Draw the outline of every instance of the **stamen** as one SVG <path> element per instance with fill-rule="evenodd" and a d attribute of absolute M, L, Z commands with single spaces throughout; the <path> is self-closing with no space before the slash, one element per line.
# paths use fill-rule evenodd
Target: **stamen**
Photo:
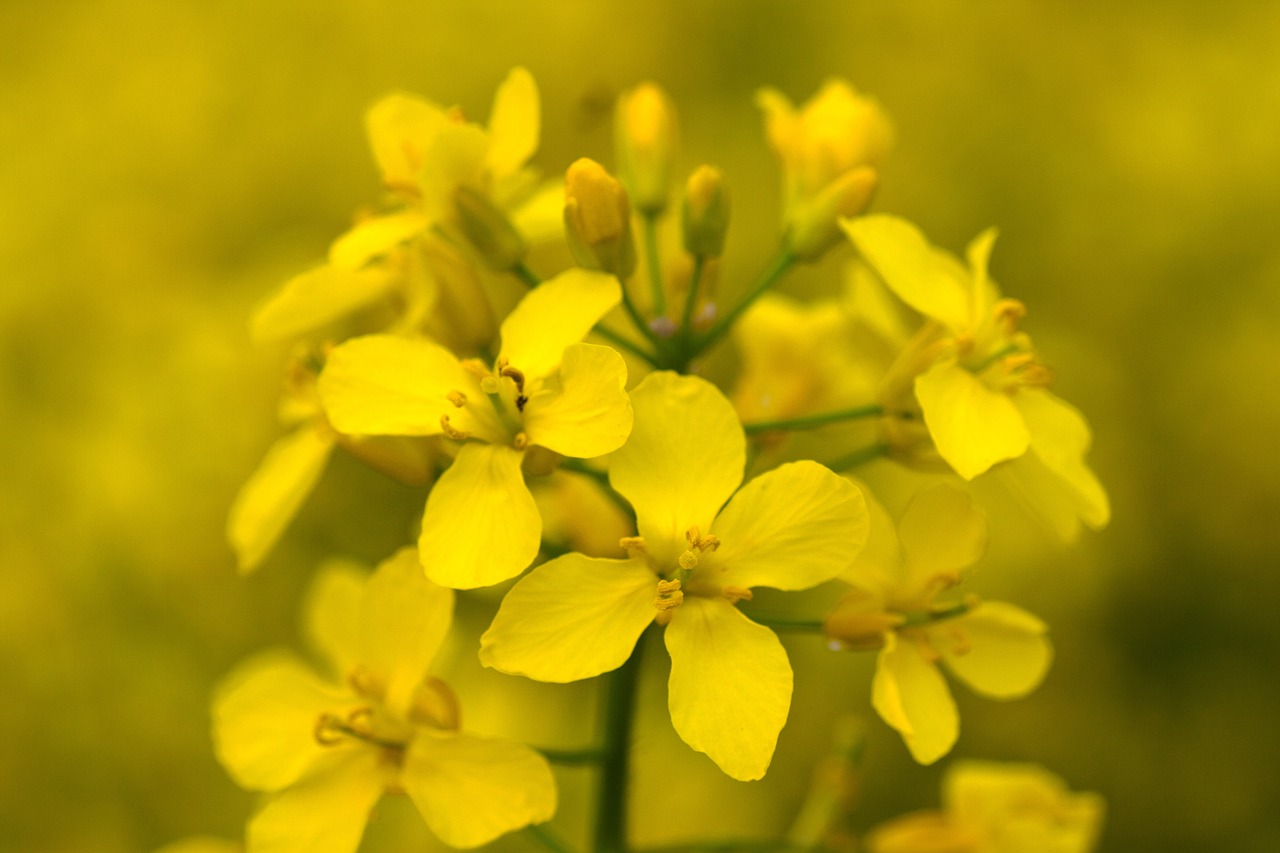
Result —
<path fill-rule="evenodd" d="M 523 450 L 528 446 L 529 442 L 528 435 L 524 432 L 519 432 L 514 436 L 513 443 L 514 449 Z"/>
<path fill-rule="evenodd" d="M 489 368 L 480 359 L 471 358 L 460 361 L 460 363 L 463 368 L 478 379 L 482 380 L 491 375 Z"/>
<path fill-rule="evenodd" d="M 643 538 L 638 535 L 633 537 L 624 537 L 619 540 L 619 546 L 630 553 L 634 552 L 638 554 L 648 554 L 647 546 Z"/>
<path fill-rule="evenodd" d="M 708 534 L 710 535 L 702 538 L 698 544 L 699 550 L 706 551 L 713 551 L 717 550 L 721 543 L 717 536 Z"/>
<path fill-rule="evenodd" d="M 519 393 L 523 395 L 525 380 L 525 375 L 519 369 L 503 364 L 499 370 L 499 374 L 503 377 L 512 379 Z"/>
<path fill-rule="evenodd" d="M 317 743 L 323 746 L 333 746 L 342 742 L 343 738 L 341 719 L 332 714 L 324 713 L 317 720 L 312 734 Z"/>
<path fill-rule="evenodd" d="M 933 645 L 929 637 L 922 631 L 911 631 L 910 636 L 922 657 L 931 663 L 936 663 L 942 656 Z"/>
<path fill-rule="evenodd" d="M 722 597 L 729 601 L 732 605 L 740 601 L 750 601 L 753 597 L 753 593 L 750 589 L 734 586 L 725 586 L 721 592 Z"/>
<path fill-rule="evenodd" d="M 466 394 L 457 390 L 453 390 L 446 395 L 446 399 L 456 407 L 459 408 L 463 408 L 467 402 Z"/>
<path fill-rule="evenodd" d="M 686 538 L 691 546 L 696 545 L 700 538 L 700 533 L 699 529 L 696 525 L 689 528 L 686 532 Z"/>
<path fill-rule="evenodd" d="M 666 624 L 670 617 L 669 612 L 683 604 L 684 594 L 681 588 L 681 582 L 676 578 L 675 580 L 659 580 L 657 587 L 658 596 L 653 601 L 654 606 L 660 613 L 660 618 L 666 615 L 666 621 L 661 621 L 661 624 Z"/>
<path fill-rule="evenodd" d="M 1019 323 L 1028 313 L 1024 303 L 1016 299 L 1004 298 L 995 303 L 993 307 L 993 319 L 996 325 L 1000 327 L 1006 335 L 1012 335 L 1016 330 Z"/>
<path fill-rule="evenodd" d="M 441 415 L 441 425 L 442 431 L 448 438 L 460 441 L 466 440 L 470 435 L 469 431 L 459 429 L 453 426 L 450 422 L 449 415 Z"/>

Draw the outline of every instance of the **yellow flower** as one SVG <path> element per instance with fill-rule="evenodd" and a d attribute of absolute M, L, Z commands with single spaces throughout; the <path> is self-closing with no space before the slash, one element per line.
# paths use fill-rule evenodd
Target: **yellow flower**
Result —
<path fill-rule="evenodd" d="M 1028 337 L 1017 329 L 1026 307 L 1016 300 L 1003 298 L 986 270 L 996 232 L 986 230 L 971 243 L 967 252 L 968 267 L 949 254 L 933 247 L 913 225 L 897 217 L 878 215 L 843 221 L 842 225 L 869 266 L 905 302 L 929 320 L 907 347 L 886 384 L 890 397 L 898 387 L 914 395 L 914 400 L 888 399 L 885 404 L 909 412 L 918 407 L 939 454 L 963 479 L 973 479 L 1000 463 L 1017 460 L 1001 474 L 1011 480 L 1014 490 L 1044 509 L 1054 527 L 1069 536 L 1080 520 L 1097 530 L 1109 522 L 1110 510 L 1106 492 L 1083 460 L 1092 438 L 1087 424 L 1079 411 L 1047 390 L 1052 374 L 1039 360 Z"/>
<path fill-rule="evenodd" d="M 785 652 L 773 631 L 748 619 L 735 605 L 759 585 L 787 590 L 807 589 L 834 577 L 848 566 L 867 536 L 864 498 L 855 486 L 814 462 L 791 463 L 756 478 L 741 489 L 746 441 L 732 406 L 714 386 L 702 379 L 660 372 L 649 375 L 631 394 L 637 417 L 629 442 L 610 457 L 610 482 L 634 507 L 640 536 L 625 540 L 630 559 L 594 559 L 574 552 L 537 567 L 508 593 L 481 646 L 481 662 L 500 670 L 550 682 L 575 681 L 615 669 L 629 658 L 640 635 L 655 620 L 665 626 L 665 642 L 672 661 L 668 704 L 676 731 L 694 749 L 705 753 L 727 774 L 742 781 L 763 777 L 789 709 L 793 675 Z"/>
<path fill-rule="evenodd" d="M 765 115 L 767 136 L 784 169 L 784 228 L 790 249 L 801 258 L 817 258 L 839 240 L 837 217 L 858 215 L 867 207 L 877 182 L 877 172 L 892 146 L 892 128 L 876 101 L 860 96 L 843 80 L 831 80 L 797 112 L 787 97 L 775 89 L 763 89 L 756 98 Z"/>
<path fill-rule="evenodd" d="M 615 120 L 615 143 L 619 173 L 637 210 L 643 215 L 657 215 L 666 207 L 678 139 L 678 126 L 675 108 L 666 92 L 654 83 L 645 82 L 620 95 L 617 102 Z"/>
<path fill-rule="evenodd" d="M 371 809 L 384 793 L 407 793 L 434 834 L 451 847 L 476 847 L 512 830 L 551 819 L 557 798 L 550 768 L 542 757 L 521 743 L 461 733 L 456 697 L 446 685 L 426 673 L 449 630 L 454 593 L 425 579 L 413 549 L 404 549 L 380 565 L 372 575 L 343 564 L 329 564 L 314 584 L 305 615 L 309 637 L 331 670 L 325 677 L 286 651 L 267 652 L 242 664 L 217 688 L 213 708 L 214 745 L 220 761 L 240 786 L 272 794 L 247 827 L 247 853 L 324 850 L 339 853 L 356 850 Z"/>
<path fill-rule="evenodd" d="M 363 435 L 441 435 L 460 442 L 455 461 L 436 483 L 426 503 L 419 546 L 429 577 L 446 586 L 465 589 L 494 584 L 520 573 L 537 556 L 542 522 L 521 470 L 527 448 L 536 445 L 566 456 L 589 458 L 609 453 L 625 442 L 633 419 L 625 388 L 626 368 L 620 356 L 608 347 L 578 343 L 621 298 L 618 281 L 602 273 L 572 269 L 530 291 L 502 324 L 502 347 L 492 368 L 476 360 L 459 361 L 450 351 L 428 340 L 376 335 L 349 340 L 333 350 L 319 381 L 319 393 L 331 424 L 341 433 Z"/>
<path fill-rule="evenodd" d="M 865 839 L 869 853 L 1054 853 L 1090 853 L 1096 846 L 1105 805 L 1096 793 L 1071 793 L 1061 778 L 1035 765 L 986 762 L 959 762 L 949 767 L 943 781 L 943 810 L 919 812 L 893 820 L 872 830 Z"/>
<path fill-rule="evenodd" d="M 915 760 L 928 765 L 949 752 L 959 735 L 959 721 L 954 701 L 939 668 L 940 663 L 979 694 L 996 699 L 1015 699 L 1032 691 L 1045 676 L 1052 657 L 1046 626 L 1038 618 L 1008 603 L 968 601 L 937 603 L 938 594 L 959 582 L 963 570 L 976 563 L 986 548 L 987 524 L 965 493 L 946 483 L 919 492 L 909 505 L 895 530 L 886 512 L 873 499 L 868 501 L 872 529 L 865 551 L 843 578 L 857 587 L 826 620 L 826 631 L 837 646 L 854 649 L 880 648 L 872 690 L 873 705 L 884 720 L 901 733 Z"/>

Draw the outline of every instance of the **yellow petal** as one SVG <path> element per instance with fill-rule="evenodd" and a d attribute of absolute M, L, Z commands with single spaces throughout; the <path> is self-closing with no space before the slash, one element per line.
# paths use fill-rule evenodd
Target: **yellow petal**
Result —
<path fill-rule="evenodd" d="M 903 580 L 909 586 L 923 585 L 941 574 L 956 574 L 977 562 L 985 551 L 988 539 L 987 521 L 966 492 L 948 483 L 940 483 L 922 490 L 913 497 L 898 525 L 898 534 L 905 560 L 906 576 Z"/>
<path fill-rule="evenodd" d="M 485 159 L 489 144 L 488 135 L 475 124 L 447 123 L 436 135 L 425 159 L 420 179 L 423 212 L 433 221 L 445 220 L 453 214 L 454 192 L 459 185 L 464 184 L 483 190 L 484 184 Z"/>
<path fill-rule="evenodd" d="M 315 486 L 323 472 L 334 447 L 334 437 L 327 431 L 309 423 L 274 443 L 260 465 L 234 499 L 228 518 L 227 537 L 236 555 L 239 571 L 244 574 L 256 569 L 274 546 Z"/>
<path fill-rule="evenodd" d="M 397 246 L 411 239 L 424 231 L 429 223 L 420 212 L 412 209 L 371 218 L 358 223 L 338 238 L 330 247 L 328 261 L 334 268 L 346 270 L 358 270 L 374 259 L 385 255 Z"/>
<path fill-rule="evenodd" d="M 643 560 L 595 559 L 571 552 L 535 568 L 508 592 L 490 628 L 481 637 L 480 660 L 485 666 L 546 682 L 562 683 L 586 678 L 616 669 L 629 658 L 639 637 L 658 612 L 654 606 L 657 578 Z"/>
<path fill-rule="evenodd" d="M 442 417 L 448 417 L 452 426 L 483 440 L 502 441 L 506 437 L 496 422 L 476 377 L 466 371 L 449 351 L 431 341 L 383 335 L 371 335 L 346 341 L 333 350 L 316 385 L 330 423 L 341 433 L 366 435 L 440 435 Z M 447 398 L 452 391 L 460 391 L 472 403 L 461 409 Z"/>
<path fill-rule="evenodd" d="M 543 283 L 529 292 L 501 325 L 502 349 L 499 355 L 532 379 L 551 375 L 560 363 L 566 347 L 582 341 L 594 325 L 622 300 L 620 286 L 615 278 L 604 273 L 577 268 L 572 268 Z"/>
<path fill-rule="evenodd" d="M 314 737 L 315 724 L 322 713 L 338 711 L 352 704 L 354 697 L 323 680 L 291 654 L 276 651 L 263 653 L 243 663 L 222 680 L 215 691 L 212 712 L 215 754 L 234 780 L 244 788 L 258 790 L 278 790 L 291 784 L 331 750 L 348 748 L 343 746 L 323 747 Z"/>
<path fill-rule="evenodd" d="M 871 215 L 841 221 L 841 225 L 867 263 L 904 302 L 927 316 L 937 320 L 953 331 L 967 330 L 972 326 L 969 283 L 958 279 L 937 257 L 934 249 L 917 227 L 902 218 L 886 215 Z"/>
<path fill-rule="evenodd" d="M 1012 398 L 1025 419 L 1031 435 L 1030 444 L 1032 450 L 1047 467 L 1061 479 L 1071 494 L 1081 519 L 1093 529 L 1100 529 L 1110 522 L 1110 507 L 1107 494 L 1094 474 L 1083 461 L 1091 443 L 1091 433 L 1087 422 L 1077 409 L 1044 389 L 1023 388 Z"/>
<path fill-rule="evenodd" d="M 625 389 L 627 373 L 625 362 L 616 351 L 608 347 L 589 344 L 573 344 L 565 349 L 558 382 L 545 385 L 531 396 L 524 407 L 523 423 L 530 442 L 572 457 L 591 458 L 609 453 L 623 445 L 632 428 L 633 414 Z"/>
<path fill-rule="evenodd" d="M 744 781 L 762 778 L 770 765 L 778 735 L 787 719 L 792 691 L 792 670 L 780 641 L 770 629 L 753 622 L 727 601 L 687 596 L 665 630 L 665 641 L 672 663 L 669 685 L 669 708 L 676 731 L 691 748 L 705 753 L 730 777 Z"/>
<path fill-rule="evenodd" d="M 366 115 L 366 128 L 373 154 L 385 183 L 391 186 L 415 186 L 418 179 L 428 148 L 438 132 L 447 122 L 447 114 L 441 107 L 414 95 L 395 93 L 378 100 Z"/>
<path fill-rule="evenodd" d="M 367 569 L 355 562 L 339 559 L 332 559 L 323 564 L 311 583 L 303 609 L 304 632 L 311 644 L 331 666 L 331 673 L 335 680 L 342 681 L 361 660 L 361 605 L 369 575 Z"/>
<path fill-rule="evenodd" d="M 972 277 L 971 302 L 971 316 L 976 320 L 988 317 L 999 294 L 989 275 L 989 258 L 999 231 L 993 227 L 982 231 L 967 247 L 966 254 Z"/>
<path fill-rule="evenodd" d="M 385 686 L 385 704 L 395 712 L 407 715 L 414 694 L 449 631 L 454 603 L 454 592 L 431 582 L 424 574 L 416 548 L 407 546 L 379 565 L 365 587 L 362 605 L 361 622 L 362 653 L 360 661 L 378 683 Z"/>
<path fill-rule="evenodd" d="M 952 360 L 937 363 L 915 379 L 915 392 L 922 409 L 925 422 L 941 456 L 965 479 L 971 479 L 983 473 L 996 463 L 1021 456 L 1028 449 L 1030 438 L 1022 415 L 1008 395 L 992 390 L 971 373 Z"/>
<path fill-rule="evenodd" d="M 372 809 L 393 778 L 377 750 L 361 748 L 344 754 L 332 756 L 296 785 L 270 798 L 259 812 L 249 821 L 246 832 L 246 853 L 355 853 Z"/>
<path fill-rule="evenodd" d="M 853 562 L 841 575 L 841 579 L 869 593 L 881 596 L 900 583 L 903 575 L 903 559 L 899 542 L 896 524 L 883 505 L 869 488 L 859 480 L 853 479 L 854 484 L 860 487 L 868 513 L 868 533 L 866 543 Z"/>
<path fill-rule="evenodd" d="M 746 588 L 765 586 L 788 590 L 807 589 L 831 579 L 847 569 L 866 542 L 869 526 L 868 513 L 863 495 L 854 484 L 815 462 L 806 460 L 785 464 L 752 480 L 736 494 L 710 527 L 722 544 L 713 554 L 716 563 L 724 566 L 723 582 Z"/>
<path fill-rule="evenodd" d="M 1081 524 L 1075 494 L 1060 477 L 1045 465 L 1035 453 L 1029 453 L 996 468 L 992 473 L 1033 516 L 1064 543 L 1073 543 L 1079 535 Z"/>
<path fill-rule="evenodd" d="M 943 807 L 958 821 L 983 833 L 1001 851 L 1051 851 L 1055 853 L 1088 853 L 1096 848 L 1105 802 L 1095 793 L 1072 793 L 1060 777 L 1034 764 L 959 761 L 949 766 L 943 780 Z"/>
<path fill-rule="evenodd" d="M 453 463 L 437 481 L 427 500 L 418 550 L 428 578 L 439 584 L 458 590 L 492 585 L 520 574 L 534 559 L 540 547 L 541 521 L 533 498 L 525 484 L 521 468 L 523 453 L 506 446 L 466 443 Z"/>
<path fill-rule="evenodd" d="M 511 740 L 420 730 L 406 751 L 401 783 L 433 833 L 451 847 L 468 848 L 480 846 L 510 831 L 551 819 L 558 803 L 555 784 L 548 762 L 532 749 Z"/>
<path fill-rule="evenodd" d="M 1013 699 L 1026 695 L 1038 687 L 1048 671 L 1052 658 L 1052 648 L 1047 636 L 1048 628 L 1040 619 L 1016 606 L 1000 602 L 983 602 L 977 609 L 956 621 L 954 628 L 963 635 L 963 646 L 948 641 L 946 625 L 931 629 L 941 635 L 936 645 L 942 652 L 949 669 L 978 693 L 996 699 Z"/>
<path fill-rule="evenodd" d="M 640 532 L 658 564 L 672 565 L 685 544 L 685 532 L 693 525 L 706 534 L 720 508 L 741 482 L 745 463 L 745 436 L 731 404 L 715 386 L 703 379 L 664 371 L 649 374 L 630 394 L 635 416 L 633 430 L 626 444 L 610 456 L 610 482 L 635 508 Z"/>
<path fill-rule="evenodd" d="M 255 313 L 251 321 L 251 334 L 256 342 L 281 340 L 311 332 L 344 317 L 384 294 L 394 281 L 393 275 L 384 269 L 351 270 L 328 266 L 322 266 L 294 277 L 276 294 Z"/>
<path fill-rule="evenodd" d="M 517 67 L 511 71 L 497 90 L 489 121 L 489 137 L 488 166 L 496 177 L 516 172 L 536 152 L 540 130 L 540 109 L 538 89 L 532 76 L 525 68 Z"/>
<path fill-rule="evenodd" d="M 796 155 L 797 135 L 799 131 L 798 115 L 791 101 L 781 91 L 767 86 L 756 93 L 756 105 L 764 112 L 766 136 L 770 145 L 785 165 L 790 165 Z"/>
<path fill-rule="evenodd" d="M 926 659 L 911 639 L 892 632 L 887 632 L 885 644 L 878 657 L 876 673 L 872 685 L 872 704 L 883 720 L 900 733 L 915 760 L 922 764 L 931 764 L 950 751 L 959 734 L 959 720 L 954 700 L 937 666 Z"/>
<path fill-rule="evenodd" d="M 539 187 L 510 214 L 511 223 L 530 245 L 538 245 L 563 239 L 564 231 L 564 181 L 557 179 L 545 183 Z"/>

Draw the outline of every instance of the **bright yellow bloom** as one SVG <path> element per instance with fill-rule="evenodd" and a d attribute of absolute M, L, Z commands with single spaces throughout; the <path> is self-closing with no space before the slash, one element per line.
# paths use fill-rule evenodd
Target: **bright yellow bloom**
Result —
<path fill-rule="evenodd" d="M 623 543 L 632 553 L 630 559 L 595 559 L 572 553 L 539 566 L 512 588 L 482 641 L 481 662 L 503 671 L 551 682 L 575 681 L 615 669 L 629 658 L 640 635 L 655 620 L 665 626 L 665 641 L 672 660 L 668 706 L 677 732 L 694 749 L 705 753 L 727 774 L 742 781 L 763 777 L 789 709 L 793 675 L 785 652 L 773 631 L 750 620 L 735 606 L 758 586 L 800 591 L 829 580 L 847 568 L 867 536 L 866 506 L 858 488 L 812 461 L 791 463 L 756 478 L 742 488 L 746 440 L 730 403 L 714 386 L 702 379 L 660 372 L 649 375 L 632 393 L 636 426 L 626 445 L 610 457 L 610 482 L 634 507 L 640 535 Z"/>
<path fill-rule="evenodd" d="M 986 762 L 959 762 L 949 767 L 943 781 L 943 810 L 919 812 L 893 820 L 874 829 L 866 838 L 868 853 L 1090 853 L 1096 846 L 1105 805 L 1100 796 L 1092 793 L 1071 793 L 1061 778 L 1035 765 Z"/>
<path fill-rule="evenodd" d="M 476 847 L 514 829 L 551 819 L 557 802 L 550 768 L 541 756 L 521 743 L 461 733 L 457 700 L 450 688 L 426 672 L 449 631 L 454 593 L 425 579 L 413 549 L 404 549 L 380 565 L 372 575 L 343 564 L 328 565 L 314 584 L 304 616 L 310 640 L 330 668 L 323 676 L 286 651 L 267 652 L 242 664 L 217 688 L 213 708 L 215 748 L 220 761 L 240 786 L 272 794 L 247 827 L 247 853 L 355 852 L 372 808 L 385 793 L 407 793 L 434 834 L 451 847 Z"/>
<path fill-rule="evenodd" d="M 838 217 L 859 215 L 869 203 L 877 183 L 877 172 L 892 146 L 892 127 L 875 101 L 858 95 L 845 81 L 831 80 L 797 112 L 787 97 L 775 89 L 763 89 L 756 98 L 765 115 L 767 136 L 784 169 L 784 231 L 789 246 L 800 258 L 816 258 L 839 241 Z"/>
<path fill-rule="evenodd" d="M 981 695 L 996 699 L 1015 699 L 1032 691 L 1045 676 L 1053 655 L 1044 623 L 1020 608 L 1001 602 L 936 602 L 938 594 L 958 583 L 962 572 L 980 558 L 987 544 L 987 524 L 965 493 L 950 485 L 940 484 L 916 494 L 894 531 L 893 522 L 874 499 L 868 500 L 872 532 L 861 558 L 843 577 L 857 587 L 827 619 L 826 631 L 838 646 L 855 649 L 880 648 L 872 690 L 874 707 L 886 722 L 901 733 L 914 758 L 922 764 L 930 764 L 950 751 L 959 734 L 959 721 L 954 701 L 939 668 L 940 663 Z"/>
<path fill-rule="evenodd" d="M 887 405 L 909 414 L 918 409 L 940 455 L 962 478 L 973 479 L 1000 463 L 1016 460 L 1002 471 L 1015 490 L 1041 508 L 1055 528 L 1069 536 L 1080 521 L 1096 529 L 1107 525 L 1111 513 L 1106 493 L 1084 460 L 1092 436 L 1080 412 L 1047 390 L 1052 374 L 1039 360 L 1028 337 L 1017 328 L 1026 308 L 1016 300 L 1003 298 L 986 270 L 996 232 L 984 231 L 968 246 L 966 266 L 949 254 L 931 246 L 917 228 L 901 218 L 879 215 L 844 221 L 843 227 L 871 268 L 905 302 L 929 320 L 907 346 L 886 385 Z M 896 388 L 913 395 L 914 399 L 898 397 Z"/>
<path fill-rule="evenodd" d="M 618 281 L 602 273 L 572 269 L 530 291 L 502 324 L 502 347 L 492 368 L 477 360 L 459 361 L 450 351 L 428 340 L 376 335 L 352 339 L 334 349 L 319 381 L 320 397 L 333 427 L 342 433 L 368 435 L 442 435 L 459 443 L 456 459 L 435 485 L 426 504 L 419 547 L 429 578 L 449 587 L 468 588 L 491 585 L 521 573 L 537 556 L 542 523 L 521 469 L 528 448 L 536 445 L 566 456 L 592 458 L 619 448 L 631 430 L 632 414 L 625 390 L 626 368 L 620 356 L 608 347 L 579 343 L 601 317 L 621 301 Z"/>

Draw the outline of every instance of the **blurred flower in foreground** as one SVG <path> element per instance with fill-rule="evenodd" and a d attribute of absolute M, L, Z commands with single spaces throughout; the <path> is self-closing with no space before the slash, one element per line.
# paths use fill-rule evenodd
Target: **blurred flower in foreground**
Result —
<path fill-rule="evenodd" d="M 809 260 L 820 256 L 839 240 L 838 218 L 858 215 L 867 207 L 877 184 L 877 173 L 892 146 L 892 128 L 876 101 L 860 96 L 843 80 L 830 80 L 798 112 L 786 96 L 775 89 L 765 88 L 756 98 L 765 115 L 767 136 L 784 169 L 784 239 L 795 256 Z"/>
<path fill-rule="evenodd" d="M 949 767 L 943 781 L 943 810 L 908 814 L 871 830 L 866 839 L 868 853 L 1089 853 L 1096 847 L 1104 811 L 1102 798 L 1092 793 L 1071 793 L 1059 777 L 1035 765 L 982 762 L 958 762 Z"/>
<path fill-rule="evenodd" d="M 987 524 L 963 491 L 941 483 L 915 495 L 895 530 L 890 519 L 874 499 L 867 500 L 872 517 L 870 538 L 855 566 L 842 576 L 856 587 L 827 618 L 826 631 L 838 648 L 880 650 L 872 690 L 873 704 L 882 718 L 901 733 L 915 760 L 929 765 L 949 751 L 959 735 L 959 721 L 955 703 L 938 666 L 940 662 L 979 694 L 997 699 L 1015 699 L 1035 689 L 1046 674 L 1052 655 L 1044 622 L 1009 603 L 967 601 L 936 603 L 937 594 L 959 583 L 961 572 L 979 560 L 987 545 Z"/>
<path fill-rule="evenodd" d="M 355 851 L 374 803 L 385 793 L 407 793 L 434 834 L 453 847 L 474 847 L 528 824 L 549 820 L 555 811 L 556 793 L 549 766 L 540 755 L 520 743 L 462 733 L 457 699 L 447 685 L 425 673 L 450 629 L 454 595 L 425 579 L 414 549 L 404 549 L 380 565 L 371 576 L 342 564 L 329 564 L 315 581 L 305 615 L 311 641 L 327 662 L 330 677 L 322 677 L 289 652 L 278 650 L 250 659 L 228 676 L 217 689 L 213 707 L 215 748 L 220 761 L 240 786 L 272 794 L 247 826 L 247 851 Z"/>
<path fill-rule="evenodd" d="M 186 838 L 169 844 L 154 853 L 243 853 L 244 849 L 240 843 L 209 836 L 201 836 Z"/>
<path fill-rule="evenodd" d="M 502 324 L 502 348 L 492 368 L 477 359 L 459 361 L 450 351 L 428 340 L 379 335 L 351 339 L 334 349 L 319 382 L 320 396 L 333 427 L 343 433 L 374 435 L 442 435 L 461 443 L 454 462 L 438 479 L 427 500 L 419 546 L 429 577 L 449 587 L 468 588 L 491 585 L 521 573 L 538 554 L 542 522 L 521 470 L 529 447 L 540 446 L 565 456 L 589 458 L 609 453 L 624 443 L 631 429 L 632 415 L 625 388 L 626 366 L 618 353 L 609 347 L 579 343 L 597 321 L 621 300 L 617 280 L 602 273 L 571 269 L 531 290 Z"/>
<path fill-rule="evenodd" d="M 791 463 L 757 477 L 740 490 L 745 460 L 745 436 L 730 403 L 714 386 L 702 379 L 661 372 L 650 374 L 631 394 L 637 418 L 630 441 L 610 458 L 610 484 L 634 506 L 640 536 L 623 541 L 632 555 L 628 560 L 596 559 L 573 553 L 537 567 L 508 593 L 489 631 L 482 638 L 481 659 L 487 666 L 545 681 L 568 682 L 610 671 L 627 661 L 644 629 L 655 620 L 665 627 L 665 641 L 672 660 L 668 706 L 677 732 L 692 748 L 705 753 L 730 776 L 746 781 L 764 776 L 790 705 L 792 674 L 785 650 L 772 630 L 749 619 L 736 607 L 758 585 L 793 591 L 811 588 L 838 575 L 862 546 L 867 530 L 866 507 L 856 486 L 812 461 Z"/>

